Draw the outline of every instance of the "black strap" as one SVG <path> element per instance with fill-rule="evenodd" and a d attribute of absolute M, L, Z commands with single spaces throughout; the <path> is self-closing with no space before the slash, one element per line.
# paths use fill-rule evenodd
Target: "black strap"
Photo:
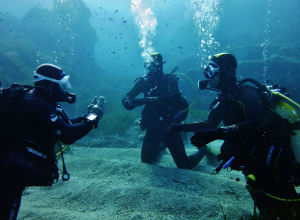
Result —
<path fill-rule="evenodd" d="M 70 179 L 70 175 L 67 171 L 64 160 L 63 152 L 61 143 L 58 142 L 58 144 L 61 154 L 62 161 L 63 167 L 63 171 L 62 180 L 64 181 L 68 181 Z"/>

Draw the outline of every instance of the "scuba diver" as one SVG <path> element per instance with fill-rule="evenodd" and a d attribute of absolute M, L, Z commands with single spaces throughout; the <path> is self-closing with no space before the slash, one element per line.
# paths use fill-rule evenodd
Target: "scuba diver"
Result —
<path fill-rule="evenodd" d="M 104 97 L 94 100 L 92 104 L 88 109 L 88 114 L 74 119 L 69 119 L 58 103 L 61 102 L 74 103 L 76 98 L 75 94 L 69 92 L 71 88 L 69 81 L 69 77 L 60 67 L 50 64 L 43 64 L 38 67 L 34 73 L 34 86 L 25 86 L 14 84 L 9 88 L 1 90 L 0 98 L 1 110 L 1 152 L 0 169 L 1 180 L 0 189 L 0 198 L 1 204 L 0 215 L 1 219 L 16 219 L 19 209 L 23 190 L 27 187 L 32 186 L 50 186 L 57 181 L 59 177 L 55 149 L 57 143 L 71 144 L 88 134 L 92 129 L 97 127 L 99 121 L 103 114 L 104 102 Z M 66 170 L 62 154 L 63 170 L 62 180 L 67 181 L 70 176 Z"/>
<path fill-rule="evenodd" d="M 299 151 L 299 144 L 296 146 L 292 144 L 292 140 L 296 138 L 299 140 L 299 114 L 293 115 L 291 120 L 278 112 L 275 111 L 277 102 L 282 110 L 288 104 L 284 102 L 286 96 L 279 93 L 269 91 L 266 86 L 263 86 L 253 79 L 246 79 L 237 83 L 236 76 L 237 60 L 232 54 L 226 53 L 221 53 L 213 56 L 210 60 L 208 65 L 204 69 L 204 75 L 206 79 L 198 82 L 200 89 L 210 89 L 220 92 L 211 105 L 211 110 L 207 120 L 202 122 L 187 124 L 174 125 L 172 129 L 177 131 L 196 132 L 190 139 L 192 144 L 200 148 L 217 139 L 221 139 L 225 141 L 221 147 L 221 153 L 217 156 L 221 161 L 220 165 L 213 172 L 218 173 L 222 168 L 232 169 L 242 171 L 245 176 L 247 184 L 246 188 L 250 193 L 255 205 L 264 219 L 300 219 L 300 200 L 294 186 L 300 186 L 300 174 L 299 155 L 295 152 Z M 289 112 L 295 114 L 293 108 L 288 107 Z M 222 121 L 225 126 L 217 128 Z"/>
<path fill-rule="evenodd" d="M 182 96 L 181 92 L 178 87 L 178 77 L 174 74 L 163 74 L 163 59 L 161 54 L 157 53 L 152 53 L 150 62 L 145 62 L 145 67 L 148 71 L 148 74 L 135 80 L 135 85 L 125 96 L 122 100 L 122 103 L 126 109 L 131 110 L 138 106 L 144 105 L 140 125 L 141 129 L 146 131 L 142 146 L 141 157 L 142 162 L 151 164 L 157 162 L 162 151 L 166 148 L 167 146 L 171 154 L 177 167 L 184 169 L 193 169 L 200 161 L 203 156 L 202 149 L 193 155 L 187 156 L 181 136 L 178 132 L 170 132 L 170 128 L 173 123 L 181 123 L 187 116 L 188 103 Z M 143 92 L 144 98 L 135 98 Z"/>

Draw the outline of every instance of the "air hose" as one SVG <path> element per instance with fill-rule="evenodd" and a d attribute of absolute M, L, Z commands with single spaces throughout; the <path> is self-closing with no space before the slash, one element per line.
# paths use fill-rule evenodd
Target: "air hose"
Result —
<path fill-rule="evenodd" d="M 182 113 L 189 110 L 193 105 L 195 105 L 199 96 L 199 94 L 196 84 L 191 80 L 192 79 L 185 74 L 183 73 L 173 73 L 180 76 L 183 76 L 185 78 L 192 84 L 196 91 L 196 96 L 192 102 L 188 107 L 183 110 L 182 109 Z"/>
<path fill-rule="evenodd" d="M 300 202 L 300 198 L 296 199 L 297 198 L 289 199 L 281 198 L 277 196 L 275 196 L 262 190 L 256 189 L 248 183 L 246 187 L 248 190 L 253 192 L 254 193 L 262 193 L 262 194 L 267 196 L 268 197 L 273 199 L 276 200 L 283 202 Z M 255 176 L 253 174 L 249 174 L 246 178 L 252 182 L 254 183 L 256 180 Z"/>
<path fill-rule="evenodd" d="M 271 198 L 279 201 L 286 202 L 300 202 L 300 199 L 284 199 L 270 194 L 266 192 L 262 191 L 262 193 Z"/>
<path fill-rule="evenodd" d="M 300 109 L 300 105 L 288 97 L 279 92 L 275 92 L 273 91 L 271 92 L 275 95 L 277 95 L 293 104 L 295 106 L 299 109 Z"/>

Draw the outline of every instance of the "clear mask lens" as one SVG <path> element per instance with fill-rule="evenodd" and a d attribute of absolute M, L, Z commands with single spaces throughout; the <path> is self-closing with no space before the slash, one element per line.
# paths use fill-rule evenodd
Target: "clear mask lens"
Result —
<path fill-rule="evenodd" d="M 67 94 L 71 89 L 71 86 L 69 80 L 70 76 L 68 75 L 64 76 L 61 80 L 58 80 L 44 76 L 38 73 L 34 72 L 34 82 L 43 81 L 41 80 L 46 80 L 57 83 L 60 87 L 63 93 Z"/>
<path fill-rule="evenodd" d="M 72 89 L 69 81 L 70 76 L 68 75 L 65 76 L 61 79 L 59 83 L 61 90 L 65 93 L 67 93 Z"/>
<path fill-rule="evenodd" d="M 152 62 L 155 66 L 159 66 L 160 64 L 161 63 L 157 60 L 153 60 Z"/>
<path fill-rule="evenodd" d="M 154 60 L 150 62 L 146 62 L 144 63 L 144 67 L 151 72 L 155 72 L 159 70 L 160 64 L 160 62 L 156 60 Z"/>

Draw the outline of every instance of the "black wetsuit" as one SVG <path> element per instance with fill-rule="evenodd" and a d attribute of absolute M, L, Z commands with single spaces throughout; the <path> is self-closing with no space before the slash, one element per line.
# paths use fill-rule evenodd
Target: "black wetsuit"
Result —
<path fill-rule="evenodd" d="M 225 126 L 245 124 L 237 127 L 235 133 L 228 136 L 223 143 L 219 157 L 221 160 L 228 161 L 234 156 L 236 157 L 230 165 L 231 169 L 242 170 L 246 178 L 250 173 L 256 177 L 255 184 L 255 188 L 271 194 L 281 198 L 298 198 L 293 184 L 289 179 L 292 174 L 298 173 L 298 182 L 300 173 L 299 164 L 295 164 L 295 159 L 290 147 L 290 139 L 287 122 L 276 114 L 266 110 L 263 99 L 258 91 L 250 86 L 231 86 L 229 91 L 225 91 L 220 94 L 212 104 L 212 108 L 207 121 L 196 123 L 179 125 L 178 130 L 189 132 L 196 132 L 202 129 L 207 129 L 216 128 L 222 121 Z M 290 203 L 282 202 L 270 198 L 262 193 L 255 193 L 249 189 L 250 193 L 264 217 L 274 219 L 278 216 L 284 216 L 288 219 L 294 219 L 289 208 Z M 299 217 L 300 211 L 299 201 L 297 206 Z M 220 137 L 227 135 L 222 133 L 218 139 L 224 139 Z"/>
<path fill-rule="evenodd" d="M 85 135 L 91 130 L 93 126 L 90 121 L 86 120 L 82 117 L 74 120 L 69 120 L 53 99 L 49 95 L 47 91 L 40 89 L 33 89 L 26 93 L 22 99 L 15 103 L 12 110 L 8 116 L 9 124 L 8 128 L 9 134 L 1 144 L 2 151 L 0 169 L 1 180 L 0 187 L 0 199 L 1 203 L 0 210 L 0 219 L 16 219 L 20 204 L 22 193 L 25 187 L 32 186 L 50 186 L 59 177 L 55 152 L 55 147 L 58 140 L 66 144 L 71 144 Z"/>
<path fill-rule="evenodd" d="M 144 108 L 142 111 L 142 117 L 140 123 L 142 129 L 147 131 L 146 132 L 143 142 L 141 157 L 141 161 L 147 163 L 153 163 L 157 161 L 160 153 L 164 148 L 163 143 L 167 146 L 178 168 L 187 169 L 192 169 L 198 164 L 203 155 L 199 152 L 188 157 L 186 153 L 180 133 L 174 132 L 170 133 L 169 129 L 172 123 L 180 123 L 187 115 L 187 111 L 182 111 L 189 106 L 184 100 L 178 87 L 178 78 L 173 74 L 161 74 L 163 73 L 150 77 L 142 77 L 137 80 L 135 86 L 128 92 L 123 100 L 124 107 L 130 110 L 139 105 L 145 104 Z M 134 98 L 143 92 L 144 97 L 158 97 L 159 100 L 154 102 L 148 102 L 143 99 L 137 102 Z"/>

